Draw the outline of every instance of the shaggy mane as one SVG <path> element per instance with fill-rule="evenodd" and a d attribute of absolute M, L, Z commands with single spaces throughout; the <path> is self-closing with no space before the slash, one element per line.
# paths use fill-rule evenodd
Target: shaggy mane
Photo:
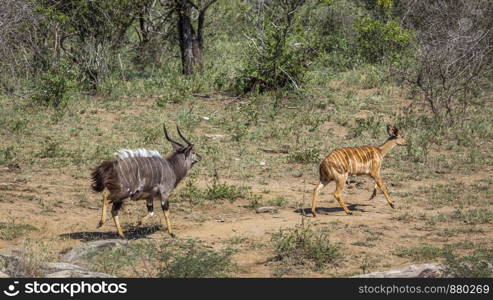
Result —
<path fill-rule="evenodd" d="M 162 158 L 161 154 L 158 151 L 154 150 L 150 150 L 142 148 L 140 149 L 133 150 L 129 149 L 121 149 L 114 153 L 116 157 L 118 160 L 122 160 L 131 157 L 157 157 Z"/>

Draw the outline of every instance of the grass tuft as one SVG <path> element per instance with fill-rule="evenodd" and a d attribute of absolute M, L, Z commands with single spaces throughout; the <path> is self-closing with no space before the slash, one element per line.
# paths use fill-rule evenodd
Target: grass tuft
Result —
<path fill-rule="evenodd" d="M 276 254 L 275 259 L 289 265 L 307 265 L 316 270 L 320 270 L 326 267 L 327 264 L 331 264 L 336 265 L 336 260 L 342 256 L 339 246 L 330 242 L 327 233 L 315 231 L 310 225 L 306 225 L 303 223 L 293 228 L 284 230 L 280 229 L 277 233 L 273 234 L 272 239 L 274 250 Z"/>
<path fill-rule="evenodd" d="M 36 230 L 37 230 L 37 228 L 31 225 L 27 224 L 19 224 L 3 222 L 0 222 L 0 239 L 3 240 L 12 240 L 22 236 L 31 231 Z"/>

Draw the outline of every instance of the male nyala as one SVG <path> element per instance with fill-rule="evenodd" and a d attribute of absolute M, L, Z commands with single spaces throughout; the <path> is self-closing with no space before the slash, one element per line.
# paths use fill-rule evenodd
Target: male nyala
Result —
<path fill-rule="evenodd" d="M 201 156 L 194 152 L 194 146 L 181 133 L 177 125 L 177 131 L 182 140 L 186 143 L 185 145 L 170 138 L 165 126 L 163 125 L 165 138 L 172 144 L 173 152 L 169 157 L 163 158 L 157 151 L 144 149 L 134 150 L 121 149 L 116 153 L 116 160 L 104 162 L 92 171 L 92 189 L 97 192 L 101 192 L 106 188 L 108 192 L 103 193 L 103 201 L 101 219 L 97 227 L 101 227 L 106 221 L 107 204 L 112 203 L 111 213 L 120 237 L 125 238 L 118 219 L 118 213 L 125 199 L 139 200 L 146 199 L 148 214 L 140 220 L 139 224 L 143 223 L 149 216 L 153 216 L 153 201 L 156 197 L 160 199 L 166 225 L 170 235 L 174 236 L 170 220 L 169 205 L 168 198 L 173 190 L 187 174 L 194 164 L 202 160 Z"/>

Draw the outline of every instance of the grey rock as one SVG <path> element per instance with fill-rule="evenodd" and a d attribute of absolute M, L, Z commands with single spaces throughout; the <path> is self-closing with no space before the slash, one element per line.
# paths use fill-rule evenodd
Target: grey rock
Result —
<path fill-rule="evenodd" d="M 89 253 L 93 251 L 100 250 L 112 249 L 112 248 L 124 246 L 128 244 L 128 240 L 112 239 L 110 240 L 103 240 L 82 244 L 73 248 L 67 253 L 63 256 L 62 260 L 70 263 L 78 261 L 83 260 L 85 256 Z"/>
<path fill-rule="evenodd" d="M 276 210 L 276 207 L 270 206 L 265 206 L 263 207 L 258 207 L 256 210 L 257 213 L 261 213 L 272 212 Z"/>
<path fill-rule="evenodd" d="M 403 268 L 392 270 L 376 272 L 369 273 L 363 275 L 355 276 L 353 277 L 360 278 L 438 278 L 447 277 L 443 269 L 442 265 L 435 263 L 428 264 L 424 264 L 410 265 Z"/>
<path fill-rule="evenodd" d="M 16 256 L 0 255 L 0 271 L 3 273 L 7 274 L 8 276 L 12 276 L 16 277 L 16 276 L 21 268 L 21 260 L 20 258 Z"/>
<path fill-rule="evenodd" d="M 91 271 L 83 267 L 77 265 L 61 262 L 49 262 L 40 265 L 36 276 L 40 276 L 50 278 L 72 278 L 76 277 L 87 278 L 114 278 L 116 277 L 108 274 Z M 0 278 L 32 276 L 25 273 L 25 270 L 23 264 L 25 263 L 21 257 L 13 256 L 0 255 Z"/>

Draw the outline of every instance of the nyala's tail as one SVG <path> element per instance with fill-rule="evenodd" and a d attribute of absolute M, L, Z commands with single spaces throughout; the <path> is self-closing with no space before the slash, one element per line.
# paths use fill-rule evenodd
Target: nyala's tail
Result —
<path fill-rule="evenodd" d="M 107 182 L 109 178 L 113 177 L 114 169 L 114 162 L 108 161 L 106 161 L 92 170 L 91 176 L 92 178 L 92 186 L 91 184 L 92 189 L 96 192 L 102 192 L 106 186 L 106 182 Z"/>

